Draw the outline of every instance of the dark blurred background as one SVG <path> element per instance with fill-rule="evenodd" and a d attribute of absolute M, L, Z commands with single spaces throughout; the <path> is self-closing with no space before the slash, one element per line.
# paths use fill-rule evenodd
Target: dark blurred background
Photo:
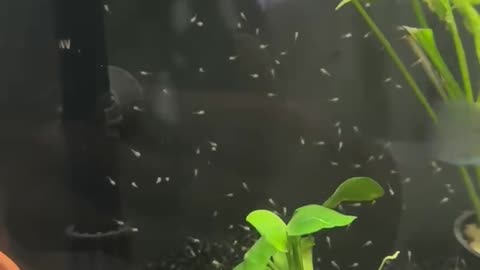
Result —
<path fill-rule="evenodd" d="M 388 194 L 374 206 L 345 210 L 361 214 L 358 222 L 347 232 L 331 233 L 331 249 L 322 235 L 318 243 L 323 266 L 330 270 L 332 259 L 343 267 L 359 262 L 359 269 L 371 269 L 377 266 L 383 257 L 395 249 L 414 250 L 414 256 L 425 258 L 448 256 L 453 218 L 468 205 L 457 177 L 447 169 L 434 173 L 429 161 L 413 159 L 417 153 L 389 150 L 377 140 L 413 140 L 422 136 L 427 119 L 421 108 L 359 16 L 349 7 L 335 13 L 336 1 L 242 0 L 219 1 L 165 0 L 111 0 L 104 3 L 108 63 L 130 72 L 143 88 L 143 101 L 125 110 L 125 116 L 130 120 L 117 144 L 114 160 L 116 188 L 120 195 L 125 222 L 138 229 L 133 238 L 133 258 L 137 265 L 146 265 L 183 248 L 185 238 L 192 237 L 213 241 L 228 237 L 230 224 L 243 224 L 244 216 L 257 207 L 272 207 L 271 197 L 279 210 L 284 206 L 292 209 L 306 203 L 322 202 L 344 178 L 361 175 L 373 177 L 385 187 Z M 48 0 L 0 0 L 0 113 L 2 128 L 0 135 L 1 220 L 12 250 L 33 269 L 55 269 L 69 252 L 64 243 L 64 229 L 74 218 L 71 208 L 73 192 L 67 181 L 71 166 L 59 113 L 62 102 L 62 87 L 52 2 Z M 407 50 L 396 27 L 403 24 L 415 24 L 408 1 L 380 1 L 368 9 L 405 57 L 407 65 L 416 61 Z M 444 184 L 451 184 L 457 193 L 448 194 Z M 452 197 L 446 205 L 439 202 L 446 196 Z M 86 199 L 83 208 L 96 208 Z M 424 87 L 429 97 L 434 98 L 432 89 Z"/>

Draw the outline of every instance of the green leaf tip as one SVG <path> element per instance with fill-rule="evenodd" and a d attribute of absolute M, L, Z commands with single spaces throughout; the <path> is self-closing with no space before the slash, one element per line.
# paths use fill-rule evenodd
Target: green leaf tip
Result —
<path fill-rule="evenodd" d="M 354 0 L 342 0 L 337 6 L 335 9 L 335 10 L 339 10 L 341 8 L 345 5 L 353 1 Z"/>
<path fill-rule="evenodd" d="M 281 252 L 287 252 L 287 232 L 286 230 L 287 226 L 284 222 L 279 216 L 272 212 L 267 210 L 255 210 L 248 215 L 246 219 L 258 232 L 265 239 L 276 249 Z"/>
<path fill-rule="evenodd" d="M 348 179 L 341 184 L 327 201 L 323 205 L 329 208 L 335 208 L 341 203 L 345 201 L 349 202 L 353 202 L 372 201 L 382 197 L 385 193 L 384 189 L 374 180 L 368 177 L 354 177 Z"/>
<path fill-rule="evenodd" d="M 341 227 L 346 226 L 352 223 L 356 218 L 355 216 L 351 216 L 342 214 L 336 211 L 326 207 L 319 205 L 309 205 L 298 208 L 290 221 L 287 226 L 287 231 L 289 236 L 298 236 L 311 234 L 321 230 L 326 229 L 337 227 Z"/>

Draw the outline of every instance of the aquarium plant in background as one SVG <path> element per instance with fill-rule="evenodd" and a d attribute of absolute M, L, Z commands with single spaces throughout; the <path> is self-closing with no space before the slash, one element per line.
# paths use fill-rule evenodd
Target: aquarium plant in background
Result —
<path fill-rule="evenodd" d="M 297 208 L 287 225 L 276 213 L 266 210 L 256 210 L 250 213 L 246 219 L 259 233 L 260 237 L 244 256 L 243 262 L 236 266 L 233 270 L 261 270 L 265 269 L 276 270 L 313 270 L 312 250 L 315 244 L 314 234 L 327 229 L 349 226 L 357 217 L 343 214 L 334 210 L 342 203 L 370 201 L 374 201 L 384 195 L 384 190 L 377 182 L 367 177 L 355 177 L 347 180 L 338 187 L 331 197 L 326 200 L 322 205 L 313 204 Z"/>
<path fill-rule="evenodd" d="M 442 161 L 457 167 L 466 189 L 474 211 L 460 216 L 455 223 L 455 234 L 457 239 L 465 249 L 466 258 L 472 265 L 480 266 L 480 151 L 478 151 L 480 144 L 480 94 L 474 92 L 468 66 L 467 55 L 464 48 L 457 21 L 461 19 L 465 28 L 471 36 L 474 43 L 476 57 L 472 57 L 479 65 L 480 61 L 480 16 L 475 6 L 480 6 L 480 0 L 423 0 L 412 0 L 413 8 L 420 28 L 402 26 L 401 30 L 406 32 L 405 38 L 409 46 L 417 57 L 424 71 L 436 90 L 442 101 L 440 105 L 434 108 L 425 96 L 410 72 L 398 55 L 387 38 L 367 12 L 361 0 L 342 0 L 336 10 L 350 3 L 355 8 L 371 29 L 395 64 L 432 121 L 432 130 L 428 145 L 432 159 Z M 456 78 L 445 62 L 435 43 L 435 33 L 428 25 L 424 12 L 424 5 L 436 15 L 440 21 L 444 24 L 453 41 L 460 74 L 460 78 Z M 471 176 L 475 172 L 476 184 Z"/>

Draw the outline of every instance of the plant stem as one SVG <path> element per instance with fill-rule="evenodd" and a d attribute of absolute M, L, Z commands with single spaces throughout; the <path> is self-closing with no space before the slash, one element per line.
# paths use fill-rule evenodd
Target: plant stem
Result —
<path fill-rule="evenodd" d="M 273 270 L 280 270 L 275 264 L 274 262 L 270 261 L 268 263 L 268 267 Z"/>
<path fill-rule="evenodd" d="M 468 65 L 465 52 L 461 38 L 455 21 L 454 15 L 450 14 L 452 20 L 447 20 L 451 32 L 455 47 L 461 74 L 463 81 L 465 94 L 468 101 L 474 102 L 473 92 L 471 84 Z"/>
<path fill-rule="evenodd" d="M 460 167 L 459 170 L 464 182 L 465 186 L 466 186 L 468 195 L 473 204 L 478 224 L 480 224 L 480 198 L 477 193 L 473 182 L 470 176 L 470 175 L 465 167 Z"/>
<path fill-rule="evenodd" d="M 301 251 L 301 240 L 299 236 L 289 236 L 289 247 L 288 258 L 289 262 L 288 262 L 290 270 L 304 270 L 303 265 L 303 261 Z"/>
<path fill-rule="evenodd" d="M 379 267 L 378 270 L 382 270 L 385 265 L 387 261 L 389 261 L 397 259 L 397 258 L 400 253 L 400 251 L 396 251 L 393 255 L 386 256 L 382 261 L 382 262 Z"/>
<path fill-rule="evenodd" d="M 421 28 L 430 28 L 427 22 L 426 17 L 424 12 L 420 1 L 418 0 L 412 0 L 412 5 L 418 22 Z"/>
<path fill-rule="evenodd" d="M 479 194 L 480 192 L 480 166 L 475 166 L 476 177 L 477 183 L 477 190 Z M 480 198 L 480 195 L 479 196 Z"/>
<path fill-rule="evenodd" d="M 408 70 L 400 59 L 400 58 L 393 48 L 391 44 L 366 11 L 361 4 L 356 0 L 351 1 L 355 6 L 358 11 L 372 30 L 386 50 L 394 62 L 397 67 L 400 71 L 409 85 L 412 89 L 417 98 L 425 109 L 430 118 L 436 123 L 438 118 L 430 105 L 428 101 L 420 89 L 418 85 L 411 75 Z"/>

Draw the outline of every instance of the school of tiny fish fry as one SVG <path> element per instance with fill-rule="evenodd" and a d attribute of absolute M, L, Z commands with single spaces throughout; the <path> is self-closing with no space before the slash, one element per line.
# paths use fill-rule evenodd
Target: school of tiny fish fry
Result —
<path fill-rule="evenodd" d="M 248 234 L 250 242 L 242 245 L 236 240 L 230 243 L 212 243 L 213 246 L 221 247 L 231 253 L 235 253 L 237 259 L 242 257 L 249 247 L 245 244 L 251 244 L 255 236 L 248 225 L 244 224 L 237 224 L 236 226 Z M 342 135 L 345 131 L 349 131 L 361 137 L 361 132 L 359 126 L 343 127 L 341 121 L 336 121 L 333 126 L 338 136 L 338 142 L 335 143 L 338 152 L 344 151 L 344 144 L 341 139 Z M 201 252 L 201 245 L 202 240 L 188 235 L 187 240 L 188 243 L 185 248 L 192 258 Z M 251 192 L 248 183 L 248 179 L 245 179 L 238 191 L 234 191 L 222 195 L 217 199 L 240 199 L 243 192 Z M 287 217 L 288 213 L 288 209 L 277 202 L 272 198 L 265 198 L 272 210 L 280 216 Z M 320 139 L 309 141 L 304 137 L 300 135 L 298 147 L 322 147 L 328 144 L 326 141 Z M 375 155 L 371 154 L 367 160 L 361 161 L 350 165 L 352 168 L 357 169 L 361 168 L 363 164 L 383 160 L 384 154 Z M 451 200 L 451 196 L 455 193 L 450 184 L 446 184 L 446 192 L 445 197 L 439 199 L 439 204 L 446 204 Z M 333 269 L 340 270 L 344 268 L 354 269 L 360 266 L 358 262 L 353 262 L 349 265 L 341 266 L 334 260 L 330 260 L 330 264 Z M 162 185 L 176 180 L 169 176 L 161 175 L 151 181 L 156 185 Z M 330 72 L 326 67 L 319 67 L 319 75 L 333 80 L 336 76 Z M 190 23 L 194 24 L 198 27 L 209 27 L 204 22 L 199 19 L 197 14 L 190 18 Z M 223 263 L 221 258 L 214 258 L 211 262 L 212 269 L 223 269 Z M 386 84 L 390 84 L 396 89 L 402 89 L 402 85 L 395 83 L 391 77 L 387 77 L 382 82 Z M 443 169 L 433 160 L 431 164 L 433 174 L 439 174 Z M 208 113 L 208 108 L 204 108 L 192 112 L 192 115 L 200 117 Z M 133 156 L 141 161 L 142 155 L 140 151 L 133 146 L 130 149 Z M 210 151 L 214 152 L 222 146 L 213 141 L 206 142 L 210 147 Z M 292 41 L 295 45 L 301 38 L 301 33 L 297 31 L 292 33 Z M 330 237 L 326 235 L 324 244 L 333 249 L 335 245 Z M 192 177 L 197 178 L 201 182 L 200 172 L 198 168 L 192 168 Z M 392 196 L 396 196 L 396 192 L 388 182 L 387 184 L 387 195 Z M 140 190 L 143 188 L 134 180 L 130 181 L 131 189 Z M 365 239 L 364 243 L 360 248 L 367 248 L 375 244 L 371 240 Z M 339 39 L 349 39 L 353 37 L 353 33 L 349 32 L 340 35 Z M 336 96 L 328 99 L 327 101 L 333 103 L 341 102 L 341 97 Z M 151 76 L 155 72 L 142 70 L 138 72 L 142 76 Z M 227 58 L 226 61 L 233 62 L 242 56 L 239 55 L 232 55 Z M 117 186 L 117 182 L 109 176 L 106 180 L 111 184 L 112 188 Z M 201 155 L 203 149 L 200 145 L 192 151 L 197 155 Z M 215 218 L 222 214 L 218 210 L 212 209 L 212 218 Z M 248 21 L 247 14 L 240 12 L 238 15 L 241 20 Z M 407 184 L 414 180 L 409 177 L 405 177 L 400 183 Z M 269 92 L 265 97 L 270 98 L 278 97 L 278 93 Z M 268 50 L 269 44 L 261 44 L 258 50 Z M 332 160 L 326 166 L 337 166 L 341 165 L 336 161 Z M 256 73 L 250 73 L 250 79 L 257 79 L 261 76 Z M 122 225 L 129 224 L 129 221 L 115 220 L 117 224 Z M 108 15 L 113 12 L 106 3 L 104 8 Z M 132 226 L 132 232 L 141 233 L 141 228 Z M 198 67 L 198 72 L 202 73 L 209 72 L 202 67 Z M 163 89 L 162 92 L 168 96 L 172 89 Z M 372 34 L 369 32 L 362 34 L 363 38 L 369 38 Z M 228 224 L 227 230 L 234 230 L 235 224 Z M 282 50 L 279 56 L 284 56 L 288 54 L 288 50 Z M 170 263 L 167 268 L 176 269 L 175 263 Z M 409 262 L 411 260 L 412 252 L 408 250 L 407 254 Z M 388 141 L 384 146 L 384 150 L 388 150 L 390 144 Z M 255 34 L 260 35 L 261 29 L 256 27 Z M 361 207 L 361 203 L 357 203 L 349 205 L 355 207 Z M 275 69 L 271 69 L 271 76 L 275 78 Z M 281 65 L 280 60 L 276 59 L 274 61 L 276 65 Z M 134 107 L 137 112 L 143 112 L 142 108 Z M 315 262 L 320 263 L 322 259 L 316 256 Z M 237 28 L 242 28 L 242 24 L 240 20 L 237 24 Z M 392 169 L 390 174 L 397 174 L 398 172 Z M 403 205 L 402 209 L 406 210 L 406 205 Z M 368 8 L 371 4 L 364 5 Z"/>

